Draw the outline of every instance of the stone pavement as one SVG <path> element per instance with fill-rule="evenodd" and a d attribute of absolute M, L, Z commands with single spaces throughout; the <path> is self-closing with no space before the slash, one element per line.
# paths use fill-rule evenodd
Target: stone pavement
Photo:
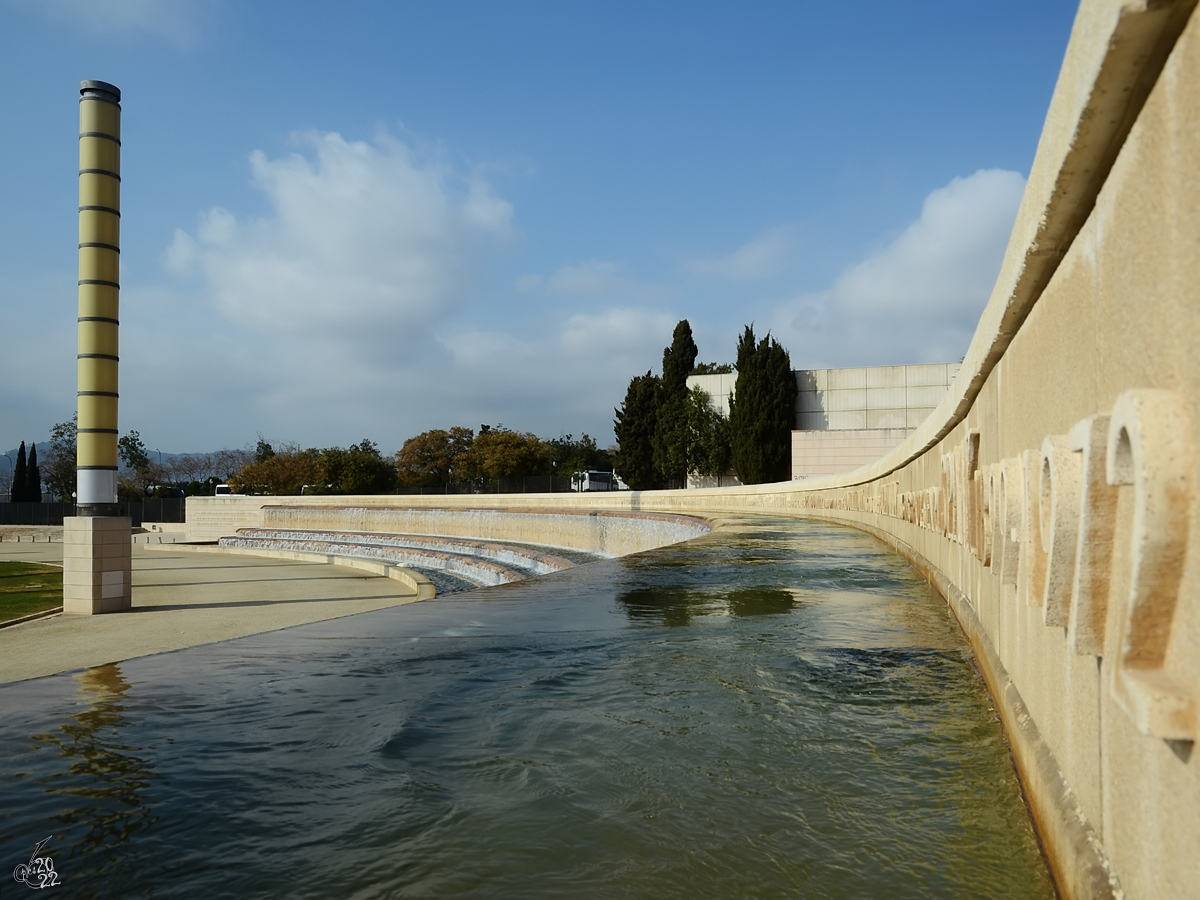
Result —
<path fill-rule="evenodd" d="M 394 579 L 336 565 L 210 553 L 199 553 L 133 546 L 132 611 L 96 616 L 54 616 L 0 629 L 0 683 L 8 683 L 385 608 L 416 601 L 417 596 L 408 586 Z M 8 541 L 0 542 L 0 560 L 62 564 L 63 544 Z"/>

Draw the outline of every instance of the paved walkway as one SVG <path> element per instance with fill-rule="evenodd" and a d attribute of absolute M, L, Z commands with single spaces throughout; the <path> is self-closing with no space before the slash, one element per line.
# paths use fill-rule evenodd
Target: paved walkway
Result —
<path fill-rule="evenodd" d="M 416 601 L 416 596 L 403 582 L 353 569 L 320 563 L 145 548 L 136 544 L 133 549 L 132 611 L 98 616 L 55 616 L 0 629 L 0 683 L 14 682 L 389 607 Z M 62 563 L 62 543 L 7 542 L 0 543 L 0 560 Z"/>

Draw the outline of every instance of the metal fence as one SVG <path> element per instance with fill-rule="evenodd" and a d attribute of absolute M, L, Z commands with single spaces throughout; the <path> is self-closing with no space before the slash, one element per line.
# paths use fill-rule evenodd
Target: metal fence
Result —
<path fill-rule="evenodd" d="M 61 502 L 27 503 L 0 502 L 0 525 L 41 525 L 62 526 L 64 517 L 75 516 L 75 503 Z M 142 501 L 119 503 L 119 515 L 130 517 L 135 528 L 146 522 L 183 523 L 185 519 L 185 500 L 181 498 L 155 499 L 148 498 Z"/>
<path fill-rule="evenodd" d="M 432 487 L 397 489 L 396 493 L 403 495 L 489 494 L 522 493 L 567 493 L 576 491 L 576 486 L 571 476 L 516 476 L 489 482 L 470 482 L 454 483 Z"/>

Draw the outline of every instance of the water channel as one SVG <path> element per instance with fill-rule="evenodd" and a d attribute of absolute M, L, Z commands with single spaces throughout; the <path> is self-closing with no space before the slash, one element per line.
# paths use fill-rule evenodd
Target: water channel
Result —
<path fill-rule="evenodd" d="M 867 535 L 823 523 L 748 518 L 687 543 L 534 580 L 0 688 L 0 862 L 3 881 L 44 836 L 68 897 L 646 897 L 1054 897 L 997 718 L 962 637 L 945 605 L 901 558 Z"/>

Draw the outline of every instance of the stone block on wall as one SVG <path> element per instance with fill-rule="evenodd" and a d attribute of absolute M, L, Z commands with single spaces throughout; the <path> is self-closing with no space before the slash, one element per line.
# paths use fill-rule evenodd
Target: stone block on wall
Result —
<path fill-rule="evenodd" d="M 863 389 L 867 388 L 867 368 L 845 368 L 828 370 L 828 390 Z"/>
<path fill-rule="evenodd" d="M 874 388 L 904 388 L 906 384 L 906 366 L 877 366 L 866 369 L 866 385 L 869 389 Z"/>
<path fill-rule="evenodd" d="M 866 411 L 860 408 L 856 410 L 831 411 L 827 416 L 828 430 L 861 430 L 866 428 Z"/>
<path fill-rule="evenodd" d="M 867 406 L 867 390 L 863 388 L 840 388 L 827 390 L 822 396 L 824 407 L 829 413 L 846 410 L 865 410 Z"/>
<path fill-rule="evenodd" d="M 870 409 L 898 408 L 902 409 L 907 406 L 907 388 L 902 385 L 898 387 L 879 387 L 867 388 L 865 408 Z"/>
<path fill-rule="evenodd" d="M 940 386 L 944 387 L 950 384 L 951 378 L 948 364 L 929 364 L 927 365 L 915 365 L 906 367 L 906 381 L 908 387 L 931 386 Z M 954 364 L 956 371 L 959 364 Z"/>
<path fill-rule="evenodd" d="M 906 390 L 906 399 L 904 405 L 910 408 L 924 408 L 933 409 L 939 404 L 946 394 L 946 386 L 934 385 L 910 386 Z"/>
<path fill-rule="evenodd" d="M 871 429 L 902 429 L 907 427 L 907 410 L 902 407 L 899 408 L 869 409 L 866 412 L 866 428 Z"/>
<path fill-rule="evenodd" d="M 912 432 L 905 428 L 883 429 L 832 430 L 821 432 L 793 431 L 792 436 L 792 478 L 800 478 L 844 472 L 874 461 L 901 443 Z"/>
<path fill-rule="evenodd" d="M 907 411 L 907 427 L 912 428 L 919 427 L 929 416 L 933 411 L 933 407 L 919 408 L 914 408 L 910 407 Z"/>

